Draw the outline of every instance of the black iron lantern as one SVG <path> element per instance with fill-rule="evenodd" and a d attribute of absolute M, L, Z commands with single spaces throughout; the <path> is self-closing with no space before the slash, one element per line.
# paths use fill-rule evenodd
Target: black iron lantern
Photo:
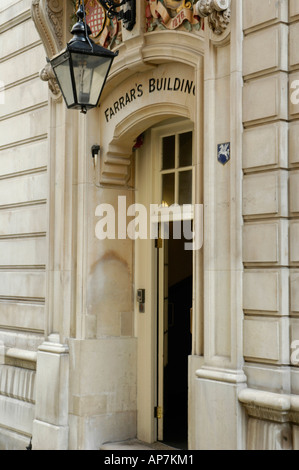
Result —
<path fill-rule="evenodd" d="M 68 109 L 80 109 L 84 113 L 97 106 L 111 67 L 114 59 L 118 54 L 94 43 L 89 37 L 92 33 L 91 28 L 87 25 L 84 4 L 84 0 L 82 1 L 77 12 L 78 20 L 71 32 L 74 36 L 69 42 L 64 50 L 50 60 L 54 72 L 66 104 Z"/>

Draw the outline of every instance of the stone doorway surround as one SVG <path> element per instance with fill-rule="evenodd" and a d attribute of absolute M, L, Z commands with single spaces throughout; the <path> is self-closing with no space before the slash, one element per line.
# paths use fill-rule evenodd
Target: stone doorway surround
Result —
<path fill-rule="evenodd" d="M 93 296 L 94 268 L 104 261 L 123 265 L 125 279 L 130 278 L 132 246 L 94 248 L 94 218 L 90 211 L 109 194 L 112 202 L 119 193 L 132 197 L 131 153 L 135 139 L 143 130 L 164 119 L 175 116 L 188 117 L 195 125 L 195 142 L 199 155 L 195 171 L 197 183 L 204 180 L 204 187 L 199 185 L 195 202 L 205 204 L 204 249 L 196 255 L 196 282 L 204 295 L 195 297 L 194 313 L 195 331 L 194 347 L 189 366 L 192 373 L 189 386 L 191 402 L 189 449 L 211 448 L 211 443 L 221 449 L 240 449 L 245 447 L 244 412 L 237 395 L 247 384 L 243 371 L 242 326 L 242 162 L 238 156 L 242 154 L 242 66 L 242 2 L 232 1 L 231 24 L 220 34 L 212 31 L 209 10 L 204 10 L 206 30 L 198 33 L 159 31 L 144 34 L 144 4 L 138 2 L 137 25 L 132 33 L 124 32 L 119 56 L 114 65 L 102 98 L 103 108 L 92 111 L 85 117 L 67 111 L 49 69 L 45 68 L 41 73 L 42 78 L 49 81 L 50 93 L 50 184 L 47 340 L 39 350 L 37 363 L 43 363 L 43 370 L 37 366 L 37 404 L 33 445 L 37 448 L 97 448 L 104 442 L 134 438 L 137 430 L 134 424 L 137 409 L 136 392 L 137 388 L 136 367 L 139 359 L 134 329 L 129 328 L 133 300 L 130 296 L 122 303 L 113 303 L 119 322 L 102 324 L 91 306 L 95 300 Z M 191 107 L 173 102 L 152 103 L 144 101 L 129 116 L 124 116 L 104 132 L 106 116 L 104 104 L 120 85 L 135 81 L 136 74 L 149 74 L 175 64 L 192 68 L 198 90 Z M 32 0 L 33 18 L 49 56 L 59 51 L 67 39 L 67 20 L 71 3 Z M 111 363 L 116 364 L 117 353 L 130 357 L 125 370 L 117 368 L 110 385 L 119 390 L 114 404 L 104 403 L 103 398 L 110 399 L 87 357 L 96 357 L 98 370 L 104 371 L 108 350 Z M 230 141 L 232 152 L 230 163 L 224 167 L 217 162 L 216 145 Z M 96 140 L 101 146 L 101 155 L 96 167 L 90 156 L 90 149 Z M 112 426 L 108 416 L 116 416 L 119 406 L 127 411 L 117 428 Z M 132 286 L 124 281 L 114 297 L 119 299 Z M 130 394 L 124 397 L 124 377 L 130 378 Z M 90 398 L 86 398 L 84 385 L 92 376 Z M 45 383 L 52 398 L 50 402 L 43 394 Z M 84 377 L 78 377 L 78 363 L 82 368 Z M 198 2 L 205 8 L 216 2 Z M 105 275 L 100 266 L 97 276 Z M 229 422 L 230 432 L 223 432 Z M 210 426 L 201 426 L 206 419 Z"/>

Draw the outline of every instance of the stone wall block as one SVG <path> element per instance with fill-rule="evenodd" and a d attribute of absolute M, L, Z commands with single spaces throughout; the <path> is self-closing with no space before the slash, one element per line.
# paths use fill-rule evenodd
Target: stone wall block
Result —
<path fill-rule="evenodd" d="M 275 120 L 287 120 L 288 116 L 288 74 L 281 72 L 280 72 L 264 77 L 251 80 L 245 83 L 243 94 L 243 119 L 245 126 Z"/>
<path fill-rule="evenodd" d="M 288 71 L 288 29 L 287 25 L 279 24 L 268 28 L 263 29 L 248 35 L 244 37 L 243 54 L 243 74 L 246 79 L 256 76 L 275 71 Z"/>
<path fill-rule="evenodd" d="M 245 173 L 268 170 L 278 168 L 288 168 L 288 124 L 284 122 L 271 123 L 271 124 L 253 127 L 244 130 L 243 139 L 243 169 Z M 294 139 L 299 135 L 299 130 L 298 133 L 294 132 Z M 299 160 L 299 153 L 298 155 L 298 162 Z"/>
<path fill-rule="evenodd" d="M 245 175 L 243 183 L 243 215 L 245 218 L 276 217 L 287 217 L 288 213 L 288 174 L 285 170 L 251 175 Z"/>
<path fill-rule="evenodd" d="M 281 21 L 288 23 L 288 0 L 276 1 L 278 0 L 269 0 L 266 2 L 262 2 L 259 0 L 243 0 L 243 29 L 247 32 L 273 24 Z"/>
<path fill-rule="evenodd" d="M 243 232 L 243 262 L 250 267 L 263 265 L 272 266 L 276 265 L 283 266 L 288 266 L 288 221 L 284 219 L 279 219 L 276 221 L 249 222 L 245 224 Z"/>

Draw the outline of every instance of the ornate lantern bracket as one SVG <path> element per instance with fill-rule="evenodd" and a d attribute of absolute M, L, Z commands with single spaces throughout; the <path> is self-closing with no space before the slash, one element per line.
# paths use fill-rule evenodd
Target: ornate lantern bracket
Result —
<path fill-rule="evenodd" d="M 109 18 L 112 19 L 116 17 L 119 20 L 123 22 L 123 26 L 130 31 L 132 30 L 136 22 L 136 0 L 123 0 L 118 3 L 112 0 L 99 0 L 99 2 L 106 11 Z"/>

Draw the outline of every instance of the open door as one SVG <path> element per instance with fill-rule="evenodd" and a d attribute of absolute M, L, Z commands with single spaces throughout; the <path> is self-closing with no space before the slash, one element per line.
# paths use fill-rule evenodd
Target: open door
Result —
<path fill-rule="evenodd" d="M 179 239 L 173 238 L 174 224 L 182 224 L 182 221 L 169 224 L 169 239 L 163 240 L 159 247 L 158 258 L 158 360 L 158 385 L 157 430 L 158 440 L 177 448 L 182 449 L 188 449 L 188 357 L 191 353 L 192 344 L 191 325 L 192 293 L 192 251 L 185 251 L 185 240 L 183 236 Z"/>

